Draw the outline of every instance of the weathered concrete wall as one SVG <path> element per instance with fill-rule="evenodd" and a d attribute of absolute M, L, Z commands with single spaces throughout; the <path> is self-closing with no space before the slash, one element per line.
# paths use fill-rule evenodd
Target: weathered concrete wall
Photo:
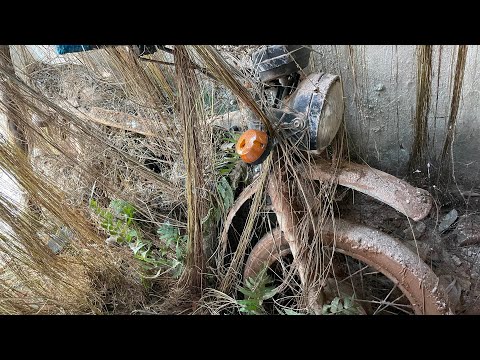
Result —
<path fill-rule="evenodd" d="M 417 109 L 418 69 L 422 62 L 418 57 L 419 46 L 357 46 L 340 46 L 323 45 L 314 47 L 314 65 L 316 69 L 340 75 L 343 80 L 346 110 L 345 118 L 352 150 L 371 165 L 399 176 L 405 176 L 409 170 L 408 163 L 412 155 L 413 140 L 416 135 L 415 126 Z M 460 93 L 455 133 L 453 140 L 453 168 L 456 181 L 464 187 L 480 185 L 480 87 L 477 69 L 478 46 L 468 46 L 464 68 L 463 84 Z M 449 161 L 452 157 L 450 152 L 446 158 L 441 157 L 446 135 L 448 121 L 452 114 L 452 97 L 458 58 L 458 46 L 433 46 L 431 50 L 431 74 L 427 129 L 428 127 L 427 158 L 424 163 L 431 163 L 432 174 L 440 164 Z M 420 170 L 428 173 L 427 167 Z"/>

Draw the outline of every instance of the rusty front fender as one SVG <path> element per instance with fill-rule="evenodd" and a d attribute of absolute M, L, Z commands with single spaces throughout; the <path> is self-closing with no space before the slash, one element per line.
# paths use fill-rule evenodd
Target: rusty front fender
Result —
<path fill-rule="evenodd" d="M 322 159 L 317 159 L 315 164 L 306 166 L 304 165 L 299 166 L 298 171 L 307 178 L 312 180 L 329 181 L 336 180 L 341 185 L 356 190 L 372 197 L 390 206 L 413 220 L 418 221 L 426 217 L 429 213 L 432 206 L 432 199 L 428 191 L 413 186 L 403 180 L 389 174 L 365 165 L 353 163 L 347 163 L 336 169 L 332 168 L 331 164 Z"/>

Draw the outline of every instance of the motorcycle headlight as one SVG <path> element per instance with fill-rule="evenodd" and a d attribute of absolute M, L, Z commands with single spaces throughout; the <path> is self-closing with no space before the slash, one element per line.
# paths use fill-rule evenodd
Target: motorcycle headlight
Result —
<path fill-rule="evenodd" d="M 304 113 L 308 121 L 309 131 L 309 140 L 310 144 L 309 149 L 318 153 L 324 150 L 331 142 L 337 133 L 342 121 L 344 112 L 343 91 L 342 85 L 339 76 L 322 73 L 314 73 L 305 78 L 299 85 L 297 89 L 292 95 L 287 106 L 297 112 Z"/>

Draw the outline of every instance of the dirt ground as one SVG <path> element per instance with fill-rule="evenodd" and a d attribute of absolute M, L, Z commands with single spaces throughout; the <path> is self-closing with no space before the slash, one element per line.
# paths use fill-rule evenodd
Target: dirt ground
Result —
<path fill-rule="evenodd" d="M 456 314 L 480 314 L 480 286 L 479 282 L 480 270 L 480 212 L 474 209 L 480 209 L 480 196 L 470 197 L 468 205 L 454 207 L 450 206 L 439 207 L 434 204 L 428 217 L 421 221 L 415 222 L 407 218 L 392 208 L 369 197 L 360 193 L 348 190 L 345 197 L 338 203 L 341 216 L 346 219 L 359 222 L 383 231 L 400 240 L 420 255 L 423 260 L 431 266 L 448 292 L 451 307 Z"/>

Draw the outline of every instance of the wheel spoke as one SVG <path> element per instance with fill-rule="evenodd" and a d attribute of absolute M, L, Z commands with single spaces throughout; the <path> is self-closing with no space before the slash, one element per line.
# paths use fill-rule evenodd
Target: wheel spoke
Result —
<path fill-rule="evenodd" d="M 388 298 L 397 287 L 396 283 L 394 286 L 386 296 L 382 302 L 386 302 Z M 382 309 L 380 309 L 381 305 L 379 305 L 375 311 L 373 315 L 375 315 L 380 311 L 387 307 L 389 305 L 385 305 Z"/>
<path fill-rule="evenodd" d="M 368 248 L 359 250 L 355 247 L 350 248 L 350 242 L 358 241 L 360 245 L 360 235 L 370 236 L 369 232 L 360 226 L 346 224 L 344 236 L 351 236 L 350 227 L 361 230 L 353 234 L 351 239 L 342 239 L 339 249 L 331 249 L 325 244 L 325 250 L 322 255 L 322 267 L 310 268 L 316 272 L 323 288 L 326 304 L 330 304 L 335 298 L 340 298 L 340 302 L 351 298 L 356 305 L 364 308 L 358 313 L 376 314 L 412 314 L 417 312 L 416 299 L 420 296 L 418 286 L 412 287 L 410 282 L 415 283 L 416 278 L 406 281 L 401 275 L 390 277 L 391 270 L 395 269 L 388 259 L 378 258 L 378 253 Z M 269 273 L 274 275 L 276 288 L 279 292 L 275 294 L 274 298 L 267 299 L 269 309 L 275 304 L 283 305 L 293 309 L 304 307 L 305 295 L 301 293 L 303 287 L 294 268 L 286 240 L 282 239 L 280 230 L 276 229 L 272 235 L 267 235 L 253 248 L 248 264 L 260 264 L 260 259 L 268 260 L 271 265 Z M 444 313 L 445 309 L 435 308 L 435 303 L 429 303 L 432 313 Z M 396 244 L 394 240 L 385 235 L 382 240 Z M 277 242 L 281 239 L 281 248 Z M 395 263 L 396 259 L 392 257 L 391 261 Z M 430 274 L 430 278 L 435 279 L 434 275 Z M 331 254 L 330 261 L 326 258 Z M 275 258 L 279 260 L 272 264 Z"/>
<path fill-rule="evenodd" d="M 362 268 L 356 271 L 352 274 L 345 278 L 340 281 L 340 283 L 341 283 L 351 278 L 357 274 L 361 272 L 370 266 L 367 265 Z M 347 263 L 347 267 L 349 271 L 350 274 L 350 271 L 349 266 L 347 261 L 346 265 Z"/>
<path fill-rule="evenodd" d="M 388 302 L 386 304 L 401 311 L 406 312 L 405 308 L 411 309 L 412 308 L 411 305 L 401 304 L 396 304 Z M 361 302 L 368 303 L 384 305 L 385 303 L 384 301 L 378 300 L 366 300 L 356 299 L 357 302 Z"/>
<path fill-rule="evenodd" d="M 369 266 L 357 260 L 359 269 L 353 272 L 349 263 L 348 258 L 344 253 L 345 262 L 349 275 L 339 281 L 341 283 L 350 280 L 354 292 L 356 287 L 353 280 L 354 276 L 359 277 L 358 281 L 361 285 L 362 290 L 364 294 L 374 291 L 380 292 L 386 294 L 384 297 L 382 294 L 383 300 L 374 296 L 373 298 L 378 301 L 359 300 L 365 303 L 376 304 L 375 310 L 373 311 L 373 315 L 387 311 L 386 309 L 390 307 L 402 312 L 408 312 L 404 308 L 412 309 L 410 305 L 397 304 L 397 302 L 406 296 L 403 293 L 392 301 L 387 301 L 398 288 L 397 284 L 393 284 L 393 287 L 384 288 L 381 284 L 385 281 L 377 276 L 379 275 L 384 276 L 378 271 L 376 271 Z M 369 284 L 367 291 L 365 291 L 364 285 Z M 377 282 L 380 281 L 379 286 L 375 286 L 375 282 Z M 369 268 L 371 270 L 364 271 Z M 392 282 L 389 279 L 388 282 Z"/>

